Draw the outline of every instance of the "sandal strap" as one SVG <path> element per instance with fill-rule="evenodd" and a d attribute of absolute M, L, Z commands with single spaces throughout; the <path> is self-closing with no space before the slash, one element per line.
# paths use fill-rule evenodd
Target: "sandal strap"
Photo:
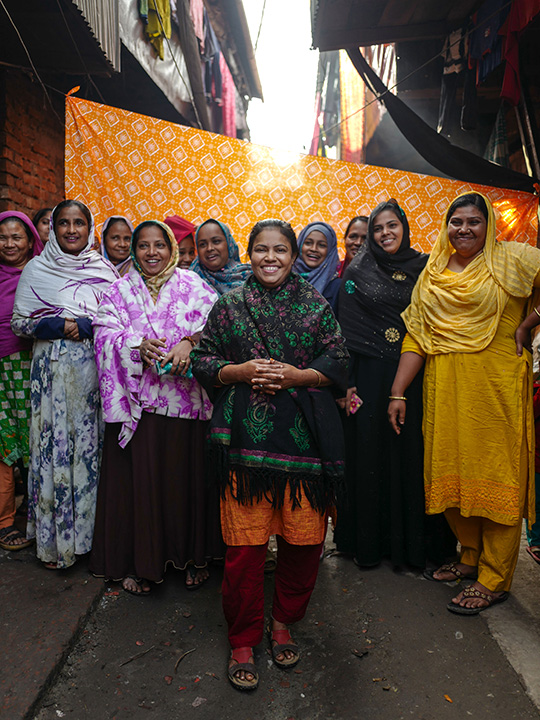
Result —
<path fill-rule="evenodd" d="M 455 563 L 445 563 L 439 568 L 438 572 L 449 572 L 455 575 L 459 579 L 463 579 L 468 577 L 459 569 Z"/>
<path fill-rule="evenodd" d="M 236 648 L 232 649 L 231 654 L 231 659 L 239 664 L 245 665 L 249 665 L 253 668 L 255 668 L 254 662 L 249 663 L 249 658 L 252 657 L 253 653 L 252 647 L 244 646 L 245 647 Z M 235 666 L 230 670 L 235 670 L 239 666 Z M 253 672 L 250 669 L 249 672 Z"/>
<path fill-rule="evenodd" d="M 491 604 L 496 597 L 492 594 L 485 593 L 476 588 L 469 586 L 463 590 L 462 598 L 475 598 L 482 599 Z"/>
<path fill-rule="evenodd" d="M 290 643 L 283 643 L 281 644 L 277 644 L 272 646 L 271 650 L 274 657 L 288 650 L 298 657 L 299 655 L 299 649 L 298 645 Z"/>
<path fill-rule="evenodd" d="M 281 644 L 286 643 L 291 643 L 292 639 L 288 627 L 283 629 L 273 630 L 270 631 L 271 635 L 271 640 Z"/>

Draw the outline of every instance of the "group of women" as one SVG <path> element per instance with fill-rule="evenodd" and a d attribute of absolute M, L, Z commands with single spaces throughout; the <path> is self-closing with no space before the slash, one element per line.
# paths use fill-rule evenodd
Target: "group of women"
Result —
<path fill-rule="evenodd" d="M 413 250 L 406 214 L 394 199 L 381 203 L 368 217 L 353 217 L 346 231 L 344 260 L 339 263 L 336 232 L 324 221 L 311 222 L 298 236 L 284 220 L 262 220 L 251 229 L 248 246 L 249 263 L 243 263 L 229 228 L 213 218 L 196 227 L 178 215 L 133 226 L 126 217 L 112 216 L 103 225 L 98 253 L 91 212 L 79 201 L 65 200 L 51 211 L 44 250 L 39 231 L 23 213 L 0 214 L 0 282 L 3 290 L 0 323 L 0 422 L 2 427 L 0 546 L 15 551 L 36 540 L 38 558 L 50 569 L 65 569 L 90 550 L 92 573 L 121 582 L 124 590 L 144 598 L 162 580 L 168 563 L 185 571 L 186 588 L 197 589 L 208 579 L 208 559 L 224 556 L 223 603 L 232 648 L 227 677 L 237 689 L 252 690 L 259 684 L 253 652 L 264 633 L 263 575 L 268 539 L 277 536 L 278 556 L 272 611 L 267 629 L 273 661 L 284 669 L 296 665 L 301 653 L 288 628 L 304 616 L 314 587 L 329 517 L 334 518 L 336 547 L 364 568 L 388 558 L 394 566 L 428 567 L 425 577 L 441 582 L 468 577 L 472 582 L 447 605 L 454 613 L 475 614 L 507 598 L 517 557 L 522 516 L 534 521 L 534 436 L 528 335 L 540 318 L 531 296 L 539 283 L 540 251 L 525 244 L 496 242 L 495 214 L 487 197 L 474 193 L 460 196 L 448 209 L 431 256 Z M 13 465 L 29 466 L 27 537 L 14 527 Z M 462 549 L 457 562 L 456 537 Z"/>

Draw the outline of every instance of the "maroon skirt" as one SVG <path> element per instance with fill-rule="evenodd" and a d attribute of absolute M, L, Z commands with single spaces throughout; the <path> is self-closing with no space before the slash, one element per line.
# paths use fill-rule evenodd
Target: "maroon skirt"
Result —
<path fill-rule="evenodd" d="M 143 412 L 137 430 L 125 449 L 120 448 L 118 440 L 121 424 L 106 424 L 101 474 L 99 480 L 94 536 L 89 570 L 96 576 L 118 580 L 130 574 L 156 582 L 161 582 L 168 562 L 183 570 L 189 563 L 203 568 L 210 557 L 223 557 L 224 547 L 221 535 L 218 494 L 206 486 L 204 476 L 204 447 L 207 422 L 175 418 Z"/>

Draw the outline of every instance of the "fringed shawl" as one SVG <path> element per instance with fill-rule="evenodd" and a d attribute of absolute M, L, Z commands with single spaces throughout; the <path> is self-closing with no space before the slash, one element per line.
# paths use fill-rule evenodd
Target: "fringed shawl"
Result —
<path fill-rule="evenodd" d="M 336 488 L 344 475 L 344 447 L 341 422 L 331 388 L 293 388 L 268 395 L 255 391 L 246 383 L 229 385 L 216 391 L 217 374 L 221 367 L 230 363 L 239 364 L 255 358 L 270 358 L 289 363 L 301 369 L 313 367 L 331 379 L 343 391 L 347 385 L 348 354 L 336 320 L 329 306 L 309 283 L 293 273 L 281 286 L 273 290 L 265 289 L 252 275 L 244 285 L 221 297 L 212 310 L 199 344 L 192 352 L 193 373 L 209 393 L 215 394 L 214 412 L 210 427 L 210 465 L 223 491 L 229 486 L 239 503 L 245 504 L 266 497 L 277 507 L 290 500 L 294 509 L 300 504 L 303 496 L 315 508 L 323 513 L 334 500 Z M 235 491 L 232 487 L 232 473 L 237 483 Z"/>

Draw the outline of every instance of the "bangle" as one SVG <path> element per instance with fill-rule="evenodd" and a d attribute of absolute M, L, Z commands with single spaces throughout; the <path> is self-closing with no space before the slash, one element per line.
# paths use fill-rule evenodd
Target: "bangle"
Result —
<path fill-rule="evenodd" d="M 313 386 L 315 387 L 319 387 L 321 385 L 322 379 L 322 375 L 319 371 L 314 368 L 311 368 L 310 366 L 309 370 L 311 370 L 316 373 L 318 380 L 317 385 Z"/>
<path fill-rule="evenodd" d="M 226 365 L 222 365 L 218 371 L 217 376 L 218 381 L 221 385 L 225 386 L 227 383 L 223 381 L 221 377 L 221 373 L 224 367 L 226 367 Z"/>
<path fill-rule="evenodd" d="M 196 342 L 192 336 L 186 336 L 182 337 L 180 342 L 186 340 L 190 343 L 192 347 L 195 347 L 197 343 Z"/>
<path fill-rule="evenodd" d="M 540 317 L 540 313 L 536 307 L 533 307 L 533 312 L 535 312 L 538 317 Z"/>
<path fill-rule="evenodd" d="M 392 400 L 399 400 L 406 401 L 407 399 L 406 397 L 402 396 L 389 396 L 389 399 Z"/>

